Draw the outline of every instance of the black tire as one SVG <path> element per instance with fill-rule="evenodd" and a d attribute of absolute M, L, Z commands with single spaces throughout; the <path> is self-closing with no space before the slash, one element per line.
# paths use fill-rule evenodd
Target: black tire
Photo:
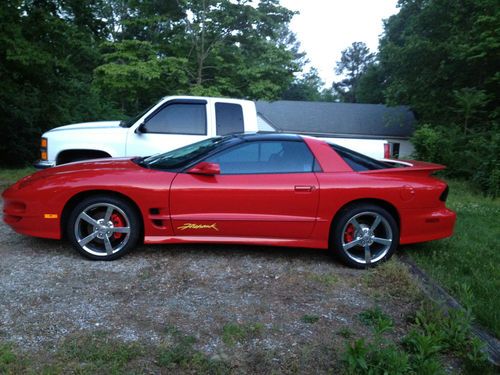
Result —
<path fill-rule="evenodd" d="M 388 211 L 378 205 L 377 204 L 354 204 L 343 209 L 335 220 L 330 240 L 330 247 L 332 252 L 341 259 L 342 262 L 351 267 L 356 268 L 366 268 L 374 266 L 389 259 L 393 255 L 399 244 L 399 228 L 395 219 Z"/>
<path fill-rule="evenodd" d="M 141 233 L 141 222 L 135 208 L 126 200 L 116 197 L 104 195 L 96 195 L 84 199 L 74 207 L 68 218 L 66 229 L 67 237 L 75 249 L 84 256 L 93 260 L 114 260 L 124 255 L 136 246 Z"/>

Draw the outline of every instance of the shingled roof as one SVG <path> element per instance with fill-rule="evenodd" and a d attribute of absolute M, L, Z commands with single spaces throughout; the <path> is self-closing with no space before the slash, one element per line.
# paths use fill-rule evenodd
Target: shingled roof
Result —
<path fill-rule="evenodd" d="M 415 123 L 415 117 L 408 107 L 404 106 L 389 107 L 381 104 L 367 104 L 320 102 L 290 101 L 280 101 L 270 102 L 256 101 L 257 112 L 263 119 L 278 130 L 302 133 L 311 133 L 349 137 L 354 136 L 364 138 L 408 138 L 413 134 Z"/>

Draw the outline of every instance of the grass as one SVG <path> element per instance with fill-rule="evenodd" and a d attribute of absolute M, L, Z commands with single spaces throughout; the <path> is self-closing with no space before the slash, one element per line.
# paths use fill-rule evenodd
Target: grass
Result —
<path fill-rule="evenodd" d="M 253 323 L 243 324 L 233 323 L 229 323 L 223 326 L 222 339 L 225 344 L 229 346 L 233 346 L 237 343 L 241 343 L 253 337 L 259 336 L 262 332 L 264 328 L 264 325 L 260 323 Z"/>
<path fill-rule="evenodd" d="M 320 317 L 316 315 L 314 315 L 306 314 L 302 316 L 301 321 L 308 324 L 313 324 L 319 321 Z"/>
<path fill-rule="evenodd" d="M 393 331 L 392 320 L 378 308 L 363 311 L 359 316 L 362 322 L 371 327 L 374 332 L 374 339 L 368 342 L 363 339 L 352 340 L 347 343 L 343 356 L 345 374 L 443 374 L 447 373 L 443 364 L 443 357 L 452 355 L 460 360 L 465 374 L 494 374 L 495 370 L 487 361 L 485 356 L 481 350 L 481 343 L 471 337 L 471 319 L 470 312 L 457 310 L 446 313 L 430 303 L 425 303 L 416 313 L 409 331 L 400 343 L 396 343 L 385 337 L 385 333 Z"/>
<path fill-rule="evenodd" d="M 329 287 L 333 286 L 338 283 L 338 278 L 336 275 L 332 274 L 316 274 L 312 273 L 308 275 L 309 279 L 317 283 L 322 284 L 325 286 Z"/>
<path fill-rule="evenodd" d="M 374 268 L 367 270 L 363 276 L 363 280 L 366 286 L 372 290 L 372 294 L 382 302 L 388 298 L 404 301 L 409 303 L 422 301 L 423 297 L 423 293 L 408 269 L 407 266 L 397 260 L 396 255 L 392 259 Z"/>
<path fill-rule="evenodd" d="M 17 181 L 21 178 L 27 175 L 34 173 L 37 170 L 33 167 L 25 167 L 27 168 L 17 169 L 0 169 L 0 183 L 3 184 L 11 184 Z"/>
<path fill-rule="evenodd" d="M 447 205 L 457 212 L 457 221 L 454 234 L 450 239 L 408 246 L 407 252 L 415 261 L 425 271 L 470 310 L 479 323 L 500 338 L 500 300 L 498 290 L 500 290 L 500 240 L 500 199 L 493 199 L 486 197 L 475 191 L 466 182 L 450 181 L 450 193 Z"/>
<path fill-rule="evenodd" d="M 108 333 L 101 332 L 90 334 L 82 334 L 70 336 L 48 357 L 38 357 L 20 353 L 14 346 L 0 343 L 0 374 L 12 375 L 23 374 L 43 374 L 47 375 L 66 374 L 92 375 L 97 374 L 115 375 L 126 374 L 171 373 L 228 374 L 231 368 L 225 361 L 212 359 L 199 351 L 195 350 L 193 346 L 196 341 L 192 336 L 187 336 L 177 332 L 172 335 L 173 341 L 168 345 L 146 346 L 135 343 L 128 343 L 110 338 Z M 143 364 L 154 362 L 153 368 L 145 368 Z"/>

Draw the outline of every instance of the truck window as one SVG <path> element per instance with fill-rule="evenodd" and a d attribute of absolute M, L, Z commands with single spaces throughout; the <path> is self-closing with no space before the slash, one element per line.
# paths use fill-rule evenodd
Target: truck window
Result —
<path fill-rule="evenodd" d="M 244 127 L 242 107 L 238 104 L 222 103 L 215 103 L 216 119 L 216 129 L 217 135 L 224 135 L 234 133 L 240 133 L 244 132 Z"/>
<path fill-rule="evenodd" d="M 206 105 L 199 103 L 171 103 L 162 108 L 145 122 L 145 129 L 147 133 L 187 134 L 192 135 L 207 135 L 206 114 Z"/>

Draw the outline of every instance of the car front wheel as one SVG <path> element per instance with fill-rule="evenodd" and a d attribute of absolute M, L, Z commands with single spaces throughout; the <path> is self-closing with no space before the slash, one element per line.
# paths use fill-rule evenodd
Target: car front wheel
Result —
<path fill-rule="evenodd" d="M 345 264 L 355 268 L 364 268 L 376 265 L 390 258 L 396 249 L 399 243 L 399 228 L 393 216 L 386 210 L 380 206 L 368 204 L 352 205 L 343 210 L 335 221 L 331 241 L 334 253 L 338 255 Z"/>
<path fill-rule="evenodd" d="M 136 211 L 131 204 L 124 200 L 119 198 L 104 195 L 98 196 L 88 197 L 74 207 L 69 217 L 67 228 L 67 237 L 78 252 L 90 259 L 97 260 L 113 260 L 122 256 L 132 249 L 137 244 L 140 234 L 140 223 Z"/>

